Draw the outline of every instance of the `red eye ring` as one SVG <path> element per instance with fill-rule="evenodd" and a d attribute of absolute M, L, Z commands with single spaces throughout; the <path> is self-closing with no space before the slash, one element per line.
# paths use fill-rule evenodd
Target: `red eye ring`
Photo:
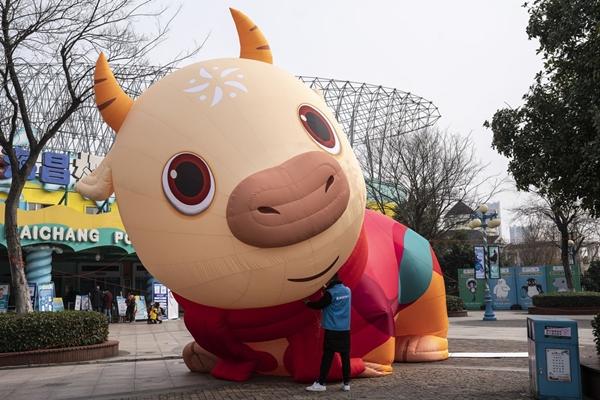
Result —
<path fill-rule="evenodd" d="M 301 122 L 304 128 L 314 141 L 325 150 L 333 154 L 337 154 L 339 151 L 340 145 L 334 130 L 332 126 L 324 115 L 314 107 L 307 104 L 302 104 L 297 111 Z"/>
<path fill-rule="evenodd" d="M 195 154 L 186 152 L 175 154 L 167 163 L 163 169 L 162 180 L 162 184 L 165 195 L 171 204 L 179 211 L 188 215 L 195 215 L 205 210 L 210 204 L 214 196 L 215 190 L 214 178 L 210 169 L 205 161 Z"/>

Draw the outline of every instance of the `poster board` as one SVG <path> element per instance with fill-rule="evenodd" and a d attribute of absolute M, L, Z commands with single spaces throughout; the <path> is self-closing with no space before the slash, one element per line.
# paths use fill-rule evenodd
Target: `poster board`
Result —
<path fill-rule="evenodd" d="M 9 310 L 8 309 L 10 290 L 10 285 L 8 284 L 0 284 L 0 313 L 5 313 Z"/>
<path fill-rule="evenodd" d="M 565 276 L 564 269 L 562 265 L 555 265 L 551 266 L 546 266 L 546 273 L 547 289 L 548 293 L 566 292 L 568 289 Z M 581 278 L 578 264 L 570 265 L 571 269 L 573 282 L 573 286 L 576 291 L 581 291 Z"/>
<path fill-rule="evenodd" d="M 42 283 L 38 284 L 38 308 L 40 312 L 53 312 L 53 301 L 55 293 L 54 288 L 54 282 L 48 282 L 46 283 Z"/>
<path fill-rule="evenodd" d="M 179 306 L 176 300 L 173 295 L 173 292 L 169 289 L 167 289 L 168 295 L 168 319 L 178 319 L 179 317 Z"/>
<path fill-rule="evenodd" d="M 526 266 L 517 268 L 517 279 L 516 279 L 518 294 L 518 302 L 522 307 L 523 309 L 527 309 L 532 306 L 532 298 L 533 296 L 547 292 L 546 277 L 545 266 Z"/>
<path fill-rule="evenodd" d="M 75 301 L 74 310 L 81 310 L 81 295 L 76 295 L 75 297 Z"/>
<path fill-rule="evenodd" d="M 145 298 L 142 296 L 137 295 L 135 296 L 136 300 L 136 305 L 137 309 L 135 317 L 135 320 L 146 320 L 148 319 L 148 315 L 146 303 Z"/>
<path fill-rule="evenodd" d="M 501 278 L 497 279 L 490 279 L 489 281 L 491 294 L 492 296 L 494 309 L 505 310 L 511 309 L 511 306 L 517 304 L 517 297 L 518 289 L 517 291 L 515 268 L 513 267 L 501 267 L 500 270 Z"/>
<path fill-rule="evenodd" d="M 81 308 L 79 308 L 83 311 L 90 311 L 92 310 L 91 303 L 89 295 L 81 295 Z"/>
<path fill-rule="evenodd" d="M 121 296 L 117 296 L 116 298 L 117 306 L 117 310 L 119 317 L 125 317 L 126 315 L 127 306 L 125 297 Z"/>
<path fill-rule="evenodd" d="M 158 282 L 153 282 L 152 299 L 152 303 L 159 302 L 160 306 L 165 312 L 167 316 L 167 320 L 169 315 L 168 310 L 168 297 L 167 288 L 165 285 Z"/>
<path fill-rule="evenodd" d="M 28 282 L 28 287 L 29 295 L 32 307 L 36 311 L 38 306 L 37 303 L 37 285 L 36 283 Z"/>
<path fill-rule="evenodd" d="M 54 297 L 53 300 L 53 311 L 56 312 L 64 311 L 63 297 Z"/>
<path fill-rule="evenodd" d="M 463 268 L 458 270 L 458 277 L 459 295 L 463 301 L 467 310 L 480 310 L 483 301 L 485 285 L 485 281 L 475 279 L 475 272 L 474 268 Z"/>

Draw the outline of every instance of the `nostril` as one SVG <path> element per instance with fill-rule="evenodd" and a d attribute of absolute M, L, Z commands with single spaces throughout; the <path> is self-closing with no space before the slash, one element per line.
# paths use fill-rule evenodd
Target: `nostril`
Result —
<path fill-rule="evenodd" d="M 334 182 L 335 179 L 333 175 L 330 175 L 326 183 L 325 192 L 329 191 L 328 190 Z"/>
<path fill-rule="evenodd" d="M 279 214 L 281 213 L 277 210 L 271 207 L 265 206 L 261 206 L 256 209 L 261 213 L 268 214 Z"/>

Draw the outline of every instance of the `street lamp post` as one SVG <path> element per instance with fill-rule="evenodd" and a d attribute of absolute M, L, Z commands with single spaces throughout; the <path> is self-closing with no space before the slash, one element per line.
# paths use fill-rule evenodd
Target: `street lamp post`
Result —
<path fill-rule="evenodd" d="M 483 228 L 484 254 L 484 260 L 485 290 L 484 295 L 485 311 L 483 319 L 485 321 L 495 321 L 496 317 L 493 308 L 493 301 L 490 290 L 488 278 L 489 278 L 489 255 L 487 237 L 487 228 L 495 228 L 499 226 L 501 222 L 497 217 L 497 212 L 492 212 L 488 213 L 489 207 L 483 203 L 472 215 L 468 226 L 473 229 Z"/>

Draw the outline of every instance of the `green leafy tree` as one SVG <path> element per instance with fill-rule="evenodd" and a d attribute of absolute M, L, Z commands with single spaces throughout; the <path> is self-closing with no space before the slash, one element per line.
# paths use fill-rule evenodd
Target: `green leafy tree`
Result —
<path fill-rule="evenodd" d="M 560 210 L 581 207 L 596 216 L 600 215 L 600 95 L 600 0 L 537 0 L 524 5 L 530 16 L 527 31 L 529 38 L 539 40 L 538 52 L 544 59 L 544 69 L 537 74 L 528 93 L 523 96 L 524 104 L 518 108 L 504 108 L 496 112 L 491 123 L 486 121 L 485 125 L 493 130 L 493 146 L 502 154 L 510 159 L 509 168 L 519 190 L 536 192 L 546 200 L 558 217 L 557 226 L 561 232 L 561 252 L 566 275 L 570 276 L 568 261 L 568 216 L 561 215 Z"/>

